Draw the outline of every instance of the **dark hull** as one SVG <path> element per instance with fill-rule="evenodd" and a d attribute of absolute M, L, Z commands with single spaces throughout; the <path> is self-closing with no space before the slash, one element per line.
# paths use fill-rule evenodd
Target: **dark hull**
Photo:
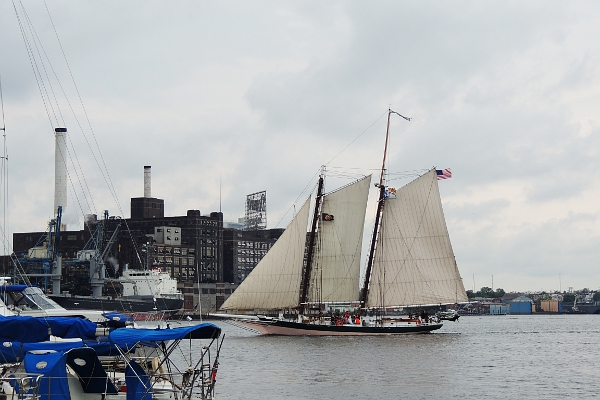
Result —
<path fill-rule="evenodd" d="M 181 309 L 183 305 L 183 299 L 157 298 L 155 303 L 152 298 L 139 298 L 135 299 L 125 298 L 118 298 L 114 299 L 106 297 L 76 296 L 50 295 L 48 296 L 61 306 L 69 310 L 78 309 L 89 309 L 105 311 L 115 311 L 128 314 L 139 313 L 161 312 L 167 318 Z"/>
<path fill-rule="evenodd" d="M 563 302 L 562 308 L 563 312 L 570 313 L 593 314 L 600 314 L 600 305 L 584 303 L 580 303 L 576 304 L 577 312 L 573 310 L 573 304 L 564 304 Z"/>
<path fill-rule="evenodd" d="M 395 326 L 373 326 L 351 325 L 350 324 L 338 326 L 334 325 L 314 324 L 306 324 L 302 323 L 278 320 L 264 320 L 236 320 L 236 323 L 249 327 L 263 334 L 278 335 L 291 335 L 289 336 L 304 335 L 333 336 L 342 335 L 348 336 L 355 335 L 382 335 L 413 334 L 428 333 L 434 330 L 440 329 L 443 325 L 441 323 L 433 324 L 418 324 Z"/>

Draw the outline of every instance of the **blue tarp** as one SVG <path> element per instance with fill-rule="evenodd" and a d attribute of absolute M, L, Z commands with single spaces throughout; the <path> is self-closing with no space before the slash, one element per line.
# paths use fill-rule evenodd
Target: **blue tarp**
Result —
<path fill-rule="evenodd" d="M 106 312 L 102 314 L 108 321 L 101 323 L 111 328 L 116 328 L 125 327 L 128 321 L 129 322 L 134 320 L 121 313 L 113 311 L 114 312 Z"/>
<path fill-rule="evenodd" d="M 196 325 L 183 327 L 160 329 L 147 329 L 139 328 L 135 329 L 121 328 L 115 330 L 109 333 L 109 340 L 113 343 L 121 347 L 126 348 L 128 344 L 138 342 L 158 342 L 181 339 L 211 339 L 220 336 L 221 329 L 215 325 L 210 323 L 204 323 Z"/>
<path fill-rule="evenodd" d="M 49 336 L 52 335 L 64 338 L 74 338 L 91 339 L 95 338 L 97 324 L 84 319 L 67 317 L 56 317 L 38 318 L 26 316 L 10 316 L 8 317 L 0 316 L 0 341 L 7 341 L 32 342 L 41 342 L 49 340 Z"/>
<path fill-rule="evenodd" d="M 30 317 L 11 316 L 9 317 L 0 316 L 0 341 L 7 341 L 34 342 L 40 342 L 47 341 L 50 335 L 48 329 L 48 325 L 41 319 Z"/>
<path fill-rule="evenodd" d="M 152 396 L 151 384 L 148 376 L 139 364 L 134 360 L 132 360 L 126 365 L 125 376 L 127 390 L 126 397 L 127 400 L 150 400 Z"/>
<path fill-rule="evenodd" d="M 52 335 L 64 338 L 72 338 L 93 339 L 96 335 L 97 324 L 88 320 L 70 317 L 47 317 L 45 320 L 51 328 L 51 333 Z"/>
<path fill-rule="evenodd" d="M 19 284 L 14 284 L 12 285 L 1 285 L 0 288 L 0 293 L 5 292 L 20 292 L 29 287 L 29 285 Z"/>

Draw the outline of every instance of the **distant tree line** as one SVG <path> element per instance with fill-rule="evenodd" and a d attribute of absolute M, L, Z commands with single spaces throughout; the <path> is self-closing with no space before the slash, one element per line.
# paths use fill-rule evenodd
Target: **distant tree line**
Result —
<path fill-rule="evenodd" d="M 504 296 L 505 295 L 505 291 L 501 288 L 499 288 L 494 291 L 492 288 L 488 287 L 482 287 L 479 291 L 475 292 L 471 290 L 467 290 L 466 292 L 469 299 L 477 297 L 488 298 L 500 298 Z"/>

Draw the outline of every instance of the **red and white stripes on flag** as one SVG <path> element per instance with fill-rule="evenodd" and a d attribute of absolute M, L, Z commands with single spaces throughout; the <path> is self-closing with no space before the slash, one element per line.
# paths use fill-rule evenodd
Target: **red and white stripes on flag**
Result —
<path fill-rule="evenodd" d="M 450 168 L 447 168 L 443 170 L 436 170 L 437 176 L 437 180 L 439 180 L 448 179 L 452 177 L 452 174 Z"/>

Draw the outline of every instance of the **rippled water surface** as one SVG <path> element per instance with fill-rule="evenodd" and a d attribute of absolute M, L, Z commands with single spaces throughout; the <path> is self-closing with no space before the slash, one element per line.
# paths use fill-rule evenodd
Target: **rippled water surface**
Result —
<path fill-rule="evenodd" d="M 497 316 L 463 317 L 457 322 L 447 322 L 442 329 L 433 334 L 380 337 L 290 337 L 260 336 L 220 321 L 212 321 L 223 328 L 226 337 L 223 345 L 216 389 L 217 399 L 479 399 L 513 399 L 596 398 L 600 396 L 600 315 L 533 315 L 529 316 Z"/>

